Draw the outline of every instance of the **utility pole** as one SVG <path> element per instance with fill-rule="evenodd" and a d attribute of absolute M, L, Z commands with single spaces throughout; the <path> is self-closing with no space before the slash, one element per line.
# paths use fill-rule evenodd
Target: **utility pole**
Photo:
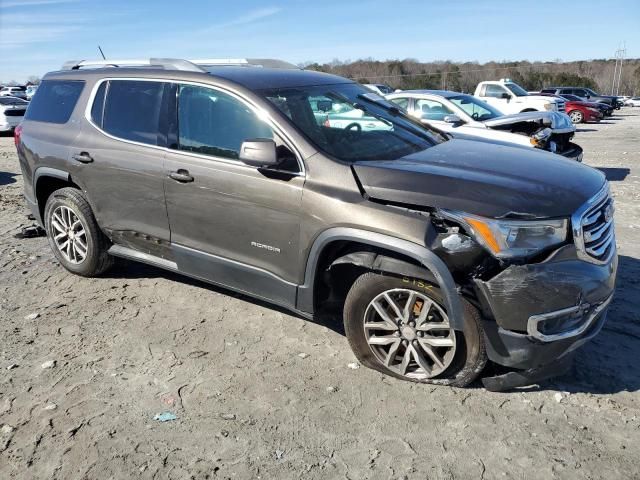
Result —
<path fill-rule="evenodd" d="M 615 62 L 613 75 L 612 82 L 611 95 L 618 95 L 620 88 L 622 72 L 623 63 L 626 53 L 626 42 L 623 42 L 622 46 L 616 50 L 615 57 Z"/>

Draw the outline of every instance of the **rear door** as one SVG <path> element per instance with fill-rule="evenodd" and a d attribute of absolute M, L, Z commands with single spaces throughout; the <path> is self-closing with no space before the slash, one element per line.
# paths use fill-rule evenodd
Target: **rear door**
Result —
<path fill-rule="evenodd" d="M 188 273 L 284 304 L 293 305 L 295 301 L 295 282 L 299 264 L 300 208 L 304 178 L 301 164 L 282 137 L 257 109 L 233 93 L 203 86 L 181 85 L 178 94 L 177 111 L 178 129 L 176 138 L 172 139 L 165 166 L 165 187 L 167 208 L 171 229 L 171 241 L 179 268 Z M 237 159 L 242 141 L 256 138 L 270 138 L 275 140 L 283 163 L 276 169 L 269 170 L 248 166 Z"/>
<path fill-rule="evenodd" d="M 103 81 L 94 88 L 86 114 L 88 118 L 70 153 L 70 163 L 73 169 L 72 174 L 86 191 L 99 224 L 112 238 L 114 242 L 154 255 L 168 257 L 169 228 L 164 199 L 163 182 L 164 176 L 163 163 L 165 154 L 166 138 L 162 122 L 166 122 L 166 97 L 169 93 L 168 84 L 162 81 L 113 79 Z"/>

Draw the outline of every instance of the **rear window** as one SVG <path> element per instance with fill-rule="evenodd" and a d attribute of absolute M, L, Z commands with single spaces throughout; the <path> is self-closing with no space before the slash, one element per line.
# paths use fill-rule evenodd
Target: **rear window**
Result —
<path fill-rule="evenodd" d="M 158 145 L 159 131 L 159 120 L 165 83 L 146 81 L 110 80 L 106 93 L 103 110 L 101 113 L 99 103 L 103 94 L 99 91 L 92 109 L 92 116 L 102 117 L 102 127 L 104 131 L 119 138 L 151 145 Z"/>
<path fill-rule="evenodd" d="M 50 80 L 46 80 L 41 83 L 28 108 L 25 117 L 26 120 L 30 120 L 51 123 L 62 124 L 66 123 L 69 119 L 80 95 L 84 87 L 85 81 Z"/>

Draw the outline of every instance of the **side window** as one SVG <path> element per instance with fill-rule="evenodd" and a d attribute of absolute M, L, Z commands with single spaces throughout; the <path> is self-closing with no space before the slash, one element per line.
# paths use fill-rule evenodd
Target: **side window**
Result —
<path fill-rule="evenodd" d="M 409 99 L 407 98 L 393 98 L 395 99 L 390 99 L 391 102 L 406 110 L 408 109 Z"/>
<path fill-rule="evenodd" d="M 273 139 L 274 133 L 267 123 L 262 120 L 244 103 L 228 94 L 210 88 L 186 85 L 181 85 L 179 89 L 178 102 L 178 149 L 235 160 L 239 158 L 240 147 L 243 141 L 250 139 L 264 138 Z"/>
<path fill-rule="evenodd" d="M 94 124 L 102 128 L 103 124 L 103 116 L 105 99 L 105 95 L 106 89 L 108 82 L 102 82 L 95 95 L 91 111 L 91 118 Z"/>
<path fill-rule="evenodd" d="M 448 107 L 437 101 L 425 99 L 417 99 L 415 104 L 417 113 L 422 118 L 428 120 L 443 121 L 445 116 L 449 115 L 454 113 Z"/>
<path fill-rule="evenodd" d="M 485 91 L 484 96 L 488 97 L 501 98 L 503 93 L 507 93 L 507 92 L 502 86 L 498 85 L 491 84 L 487 84 L 486 86 L 485 84 Z"/>
<path fill-rule="evenodd" d="M 165 84 L 161 82 L 126 80 L 110 80 L 104 105 L 102 128 L 108 133 L 119 138 L 152 145 L 158 145 L 160 112 L 162 105 L 163 91 Z"/>
<path fill-rule="evenodd" d="M 62 124 L 66 123 L 69 119 L 86 82 L 82 81 L 43 80 L 38 89 L 38 95 L 35 95 L 26 112 L 25 119 L 43 122 Z"/>

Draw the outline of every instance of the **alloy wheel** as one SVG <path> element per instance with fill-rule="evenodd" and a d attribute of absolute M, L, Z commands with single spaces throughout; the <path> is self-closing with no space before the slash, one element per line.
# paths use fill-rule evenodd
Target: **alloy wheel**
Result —
<path fill-rule="evenodd" d="M 570 114 L 571 121 L 574 123 L 580 123 L 582 120 L 582 116 L 581 112 L 573 110 Z"/>
<path fill-rule="evenodd" d="M 88 251 L 87 235 L 84 226 L 82 222 L 72 209 L 66 206 L 59 206 L 53 212 L 51 217 L 52 233 L 55 244 L 65 260 L 73 264 L 80 264 L 86 259 Z"/>
<path fill-rule="evenodd" d="M 418 291 L 407 289 L 390 289 L 376 296 L 369 304 L 365 312 L 364 321 L 365 336 L 371 350 L 378 360 L 389 369 L 400 375 L 417 380 L 435 377 L 447 369 L 455 356 L 456 346 L 455 332 L 450 326 L 448 317 L 445 312 L 433 299 Z"/>

